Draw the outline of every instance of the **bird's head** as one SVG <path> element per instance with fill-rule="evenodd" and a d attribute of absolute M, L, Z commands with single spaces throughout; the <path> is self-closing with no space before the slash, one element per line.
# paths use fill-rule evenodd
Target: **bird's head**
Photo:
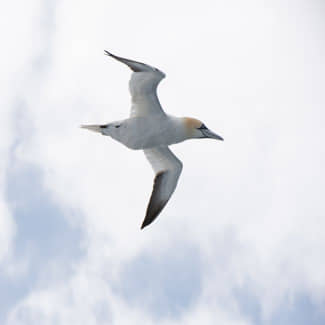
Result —
<path fill-rule="evenodd" d="M 186 131 L 188 138 L 209 138 L 223 141 L 223 138 L 207 128 L 204 123 L 199 120 L 192 118 L 185 117 L 183 119 Z"/>

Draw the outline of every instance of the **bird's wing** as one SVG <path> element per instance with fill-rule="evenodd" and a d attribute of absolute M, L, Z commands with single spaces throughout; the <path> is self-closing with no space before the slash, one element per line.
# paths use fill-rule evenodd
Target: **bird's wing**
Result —
<path fill-rule="evenodd" d="M 168 147 L 155 147 L 157 148 L 145 149 L 144 152 L 152 167 L 156 175 L 154 180 L 153 191 L 147 208 L 146 215 L 141 227 L 142 229 L 154 221 L 165 206 L 176 188 L 177 183 L 182 170 L 182 163 L 172 152 Z"/>
<path fill-rule="evenodd" d="M 129 82 L 129 88 L 132 98 L 131 117 L 148 115 L 150 114 L 161 115 L 165 115 L 165 114 L 160 104 L 157 94 L 157 87 L 159 83 L 165 76 L 165 74 L 157 69 L 146 64 L 131 60 L 116 56 L 111 53 L 107 51 L 104 51 L 106 55 L 107 55 L 127 65 L 133 72 L 131 78 Z"/>

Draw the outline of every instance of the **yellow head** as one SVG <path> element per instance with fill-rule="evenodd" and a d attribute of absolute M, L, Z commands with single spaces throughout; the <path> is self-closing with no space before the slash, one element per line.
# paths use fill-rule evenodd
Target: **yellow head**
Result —
<path fill-rule="evenodd" d="M 188 138 L 211 138 L 219 140 L 223 140 L 223 138 L 211 131 L 206 127 L 204 123 L 199 120 L 194 118 L 185 117 L 184 116 L 183 121 Z"/>

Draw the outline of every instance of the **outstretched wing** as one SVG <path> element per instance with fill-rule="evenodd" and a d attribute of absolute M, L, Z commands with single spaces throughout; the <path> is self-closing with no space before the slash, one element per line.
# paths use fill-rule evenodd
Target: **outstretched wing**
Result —
<path fill-rule="evenodd" d="M 127 65 L 133 72 L 131 78 L 129 82 L 129 89 L 131 94 L 132 102 L 131 113 L 131 117 L 148 115 L 149 114 L 165 114 L 160 104 L 157 94 L 157 87 L 159 83 L 165 76 L 165 74 L 159 70 L 146 64 L 116 56 L 109 52 L 105 50 L 105 54 Z"/>
<path fill-rule="evenodd" d="M 156 147 L 158 148 L 146 149 L 144 152 L 153 169 L 156 174 L 154 182 L 153 191 L 147 208 L 146 215 L 141 227 L 142 229 L 154 221 L 165 206 L 176 188 L 177 183 L 182 170 L 182 163 L 172 152 L 168 147 Z"/>

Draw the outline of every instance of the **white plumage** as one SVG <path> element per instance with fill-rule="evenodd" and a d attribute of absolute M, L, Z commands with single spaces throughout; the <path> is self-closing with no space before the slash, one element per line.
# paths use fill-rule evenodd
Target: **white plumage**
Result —
<path fill-rule="evenodd" d="M 138 150 L 143 150 L 153 169 L 156 175 L 152 194 L 148 206 L 145 218 L 142 224 L 141 228 L 143 228 L 155 220 L 170 198 L 176 188 L 179 177 L 182 170 L 182 163 L 172 152 L 168 147 L 169 145 L 181 142 L 187 139 L 202 138 L 212 138 L 222 140 L 222 138 L 208 129 L 203 123 L 196 119 L 190 118 L 179 118 L 167 115 L 163 110 L 160 104 L 157 94 L 157 87 L 160 81 L 165 77 L 164 73 L 157 69 L 148 65 L 135 61 L 119 57 L 105 51 L 105 54 L 127 65 L 133 72 L 129 83 L 129 87 L 132 103 L 131 107 L 130 118 L 102 125 L 83 125 L 82 127 L 111 137 L 131 149 Z"/>

